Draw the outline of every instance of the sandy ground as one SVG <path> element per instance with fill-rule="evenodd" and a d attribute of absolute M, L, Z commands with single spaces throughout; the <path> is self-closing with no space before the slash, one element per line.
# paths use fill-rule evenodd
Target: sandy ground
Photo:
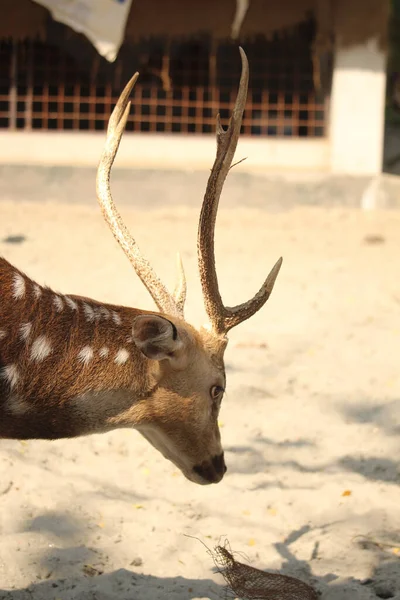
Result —
<path fill-rule="evenodd" d="M 226 535 L 233 549 L 245 553 L 252 565 L 265 569 L 278 569 L 313 583 L 325 600 L 400 598 L 400 317 L 400 212 L 393 210 L 365 213 L 351 207 L 279 207 L 279 196 L 271 210 L 260 202 L 247 203 L 244 186 L 242 202 L 231 203 L 226 193 L 218 220 L 216 250 L 222 290 L 227 305 L 242 301 L 255 291 L 272 263 L 282 254 L 285 263 L 271 299 L 262 312 L 233 331 L 226 355 L 228 390 L 220 418 L 229 473 L 217 486 L 199 487 L 187 481 L 134 431 L 118 431 L 105 435 L 52 443 L 1 441 L 0 447 L 0 598 L 10 600 L 216 599 L 224 596 L 224 584 L 202 544 L 184 534 L 198 537 L 211 547 Z M 26 202 L 6 196 L 0 205 L 0 253 L 35 279 L 63 292 L 78 293 L 103 300 L 153 308 L 150 300 L 103 223 L 92 191 L 84 198 L 76 194 L 68 204 L 61 181 L 52 195 Z M 200 197 L 162 207 L 163 189 L 152 190 L 160 200 L 147 207 L 145 198 L 133 205 L 134 193 L 126 188 L 122 208 L 125 219 L 149 257 L 170 285 L 174 279 L 175 250 L 181 249 L 189 282 L 187 318 L 197 323 L 204 319 L 196 266 L 196 228 Z"/>

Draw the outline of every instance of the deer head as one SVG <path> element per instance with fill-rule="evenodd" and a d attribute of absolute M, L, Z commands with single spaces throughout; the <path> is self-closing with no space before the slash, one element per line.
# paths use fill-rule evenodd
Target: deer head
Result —
<path fill-rule="evenodd" d="M 228 129 L 224 131 L 218 115 L 216 125 L 217 147 L 216 157 L 208 182 L 201 211 L 198 232 L 198 260 L 200 277 L 209 324 L 198 331 L 184 321 L 184 307 L 186 295 L 186 282 L 183 267 L 180 260 L 178 280 L 174 293 L 170 293 L 158 277 L 124 224 L 112 198 L 110 187 L 110 173 L 130 111 L 129 96 L 138 77 L 137 72 L 125 87 L 110 118 L 105 146 L 97 174 L 97 196 L 105 219 L 161 313 L 143 313 L 133 320 L 133 337 L 135 344 L 147 361 L 154 383 L 150 393 L 137 404 L 136 411 L 141 407 L 141 417 L 136 419 L 136 427 L 150 443 L 182 470 L 188 479 L 201 484 L 221 481 L 226 470 L 217 419 L 226 384 L 224 365 L 224 353 L 228 342 L 227 334 L 230 329 L 255 314 L 269 298 L 282 263 L 281 258 L 277 261 L 260 289 L 252 299 L 235 307 L 224 306 L 220 295 L 214 255 L 214 231 L 220 196 L 236 150 L 247 94 L 249 70 L 245 52 L 240 48 L 242 70 L 238 94 Z"/>

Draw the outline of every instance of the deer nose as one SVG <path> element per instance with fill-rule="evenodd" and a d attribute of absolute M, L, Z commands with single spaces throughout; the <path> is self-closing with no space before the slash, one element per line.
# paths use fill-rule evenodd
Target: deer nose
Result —
<path fill-rule="evenodd" d="M 211 461 L 205 461 L 199 465 L 196 465 L 193 469 L 194 472 L 205 480 L 209 483 L 217 483 L 221 481 L 223 477 L 227 470 L 225 463 L 224 456 L 223 452 L 219 455 L 217 455 L 212 458 Z"/>

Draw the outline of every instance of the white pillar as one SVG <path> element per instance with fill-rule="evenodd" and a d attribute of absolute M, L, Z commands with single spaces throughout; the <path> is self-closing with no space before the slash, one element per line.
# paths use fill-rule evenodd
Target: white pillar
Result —
<path fill-rule="evenodd" d="M 331 99 L 330 126 L 331 154 L 331 168 L 334 173 L 358 175 L 373 175 L 381 173 L 383 157 L 385 95 L 386 79 L 386 54 L 379 47 L 376 39 L 372 39 L 363 45 L 336 49 Z"/>

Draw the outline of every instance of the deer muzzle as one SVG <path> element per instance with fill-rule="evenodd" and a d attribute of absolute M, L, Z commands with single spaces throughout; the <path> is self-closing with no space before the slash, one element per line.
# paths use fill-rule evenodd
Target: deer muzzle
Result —
<path fill-rule="evenodd" d="M 205 461 L 199 465 L 194 466 L 193 471 L 195 475 L 201 478 L 201 482 L 197 480 L 199 483 L 203 483 L 205 485 L 213 483 L 219 483 L 222 479 L 227 470 L 224 458 L 224 454 L 222 453 L 215 456 L 209 461 Z"/>

